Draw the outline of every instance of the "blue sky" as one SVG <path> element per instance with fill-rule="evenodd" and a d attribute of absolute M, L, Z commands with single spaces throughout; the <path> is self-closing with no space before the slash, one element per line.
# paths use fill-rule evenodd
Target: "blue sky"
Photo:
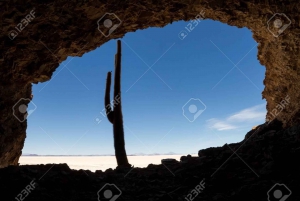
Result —
<path fill-rule="evenodd" d="M 254 126 L 264 122 L 266 111 L 265 107 L 266 101 L 262 99 L 261 93 L 264 89 L 263 82 L 266 67 L 260 65 L 257 59 L 257 43 L 252 39 L 252 34 L 248 29 L 234 27 L 210 20 L 201 21 L 182 41 L 179 34 L 190 22 L 179 21 L 162 28 L 150 28 L 126 34 L 122 39 L 122 101 L 125 132 L 125 139 L 127 154 L 143 153 L 147 154 L 175 152 L 181 154 L 197 153 L 199 149 L 241 141 L 247 132 Z M 116 52 L 116 40 L 111 40 L 95 50 L 84 54 L 82 57 L 70 57 L 59 66 L 50 81 L 33 85 L 33 102 L 37 107 L 28 118 L 27 136 L 23 153 L 62 155 L 114 154 L 112 126 L 106 118 L 100 114 L 104 107 L 104 93 L 107 71 L 114 71 L 114 56 Z"/>

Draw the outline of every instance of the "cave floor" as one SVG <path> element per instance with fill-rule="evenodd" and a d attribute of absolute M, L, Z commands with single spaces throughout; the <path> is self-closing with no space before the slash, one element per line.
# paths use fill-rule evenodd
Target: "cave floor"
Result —
<path fill-rule="evenodd" d="M 280 190 L 283 196 L 287 196 L 287 201 L 300 201 L 299 185 L 300 187 L 300 165 L 298 161 L 300 157 L 300 125 L 283 129 L 275 123 L 267 124 L 265 123 L 247 133 L 244 140 L 238 143 L 226 144 L 222 147 L 210 148 L 199 151 L 199 157 L 185 158 L 185 162 L 176 162 L 157 165 L 150 164 L 147 168 L 127 168 L 109 169 L 104 172 L 100 171 L 92 172 L 88 170 L 72 170 L 65 164 L 30 165 L 20 166 L 10 166 L 0 170 L 0 189 L 1 195 L 0 200 L 35 200 L 60 200 L 80 201 L 85 200 L 119 200 L 149 200 L 153 201 L 186 200 L 184 201 L 199 200 L 206 201 L 219 200 L 242 201 L 240 200 L 253 201 L 280 200 L 274 192 Z"/>

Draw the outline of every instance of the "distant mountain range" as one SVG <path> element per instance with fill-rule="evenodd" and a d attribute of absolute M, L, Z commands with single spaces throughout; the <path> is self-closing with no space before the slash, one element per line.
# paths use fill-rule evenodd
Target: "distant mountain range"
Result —
<path fill-rule="evenodd" d="M 33 154 L 23 153 L 22 156 L 39 156 L 37 154 Z"/>
<path fill-rule="evenodd" d="M 159 155 L 182 155 L 177 153 L 171 152 L 167 152 L 169 153 L 160 154 L 160 153 L 146 154 L 142 153 L 128 154 L 128 156 L 144 156 Z"/>
<path fill-rule="evenodd" d="M 27 153 L 23 153 L 22 156 L 115 156 L 112 154 L 100 154 L 84 155 L 43 155 L 33 154 Z M 181 154 L 176 153 L 172 152 L 167 152 L 169 153 L 159 154 L 161 153 L 146 154 L 142 153 L 128 154 L 128 156 L 145 156 L 162 155 L 183 155 Z"/>

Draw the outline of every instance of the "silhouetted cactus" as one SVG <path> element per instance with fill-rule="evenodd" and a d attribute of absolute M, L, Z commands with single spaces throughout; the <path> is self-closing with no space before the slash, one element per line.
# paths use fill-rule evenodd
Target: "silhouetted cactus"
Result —
<path fill-rule="evenodd" d="M 111 72 L 107 73 L 106 87 L 105 98 L 105 108 L 107 117 L 109 121 L 113 124 L 114 144 L 115 150 L 115 154 L 118 166 L 131 166 L 128 162 L 127 155 L 126 155 L 124 135 L 123 120 L 121 102 L 121 42 L 119 39 L 117 42 L 117 52 L 115 56 L 115 67 L 114 86 L 114 90 L 113 109 L 111 106 L 110 96 L 111 78 Z"/>

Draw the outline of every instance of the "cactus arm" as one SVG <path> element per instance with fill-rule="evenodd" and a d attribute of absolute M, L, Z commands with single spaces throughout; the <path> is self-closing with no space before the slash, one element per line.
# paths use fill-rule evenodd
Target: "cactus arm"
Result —
<path fill-rule="evenodd" d="M 109 121 L 113 124 L 114 114 L 114 112 L 111 107 L 110 100 L 110 96 L 111 80 L 111 72 L 108 72 L 107 75 L 106 85 L 105 98 L 105 107 L 106 115 Z"/>

